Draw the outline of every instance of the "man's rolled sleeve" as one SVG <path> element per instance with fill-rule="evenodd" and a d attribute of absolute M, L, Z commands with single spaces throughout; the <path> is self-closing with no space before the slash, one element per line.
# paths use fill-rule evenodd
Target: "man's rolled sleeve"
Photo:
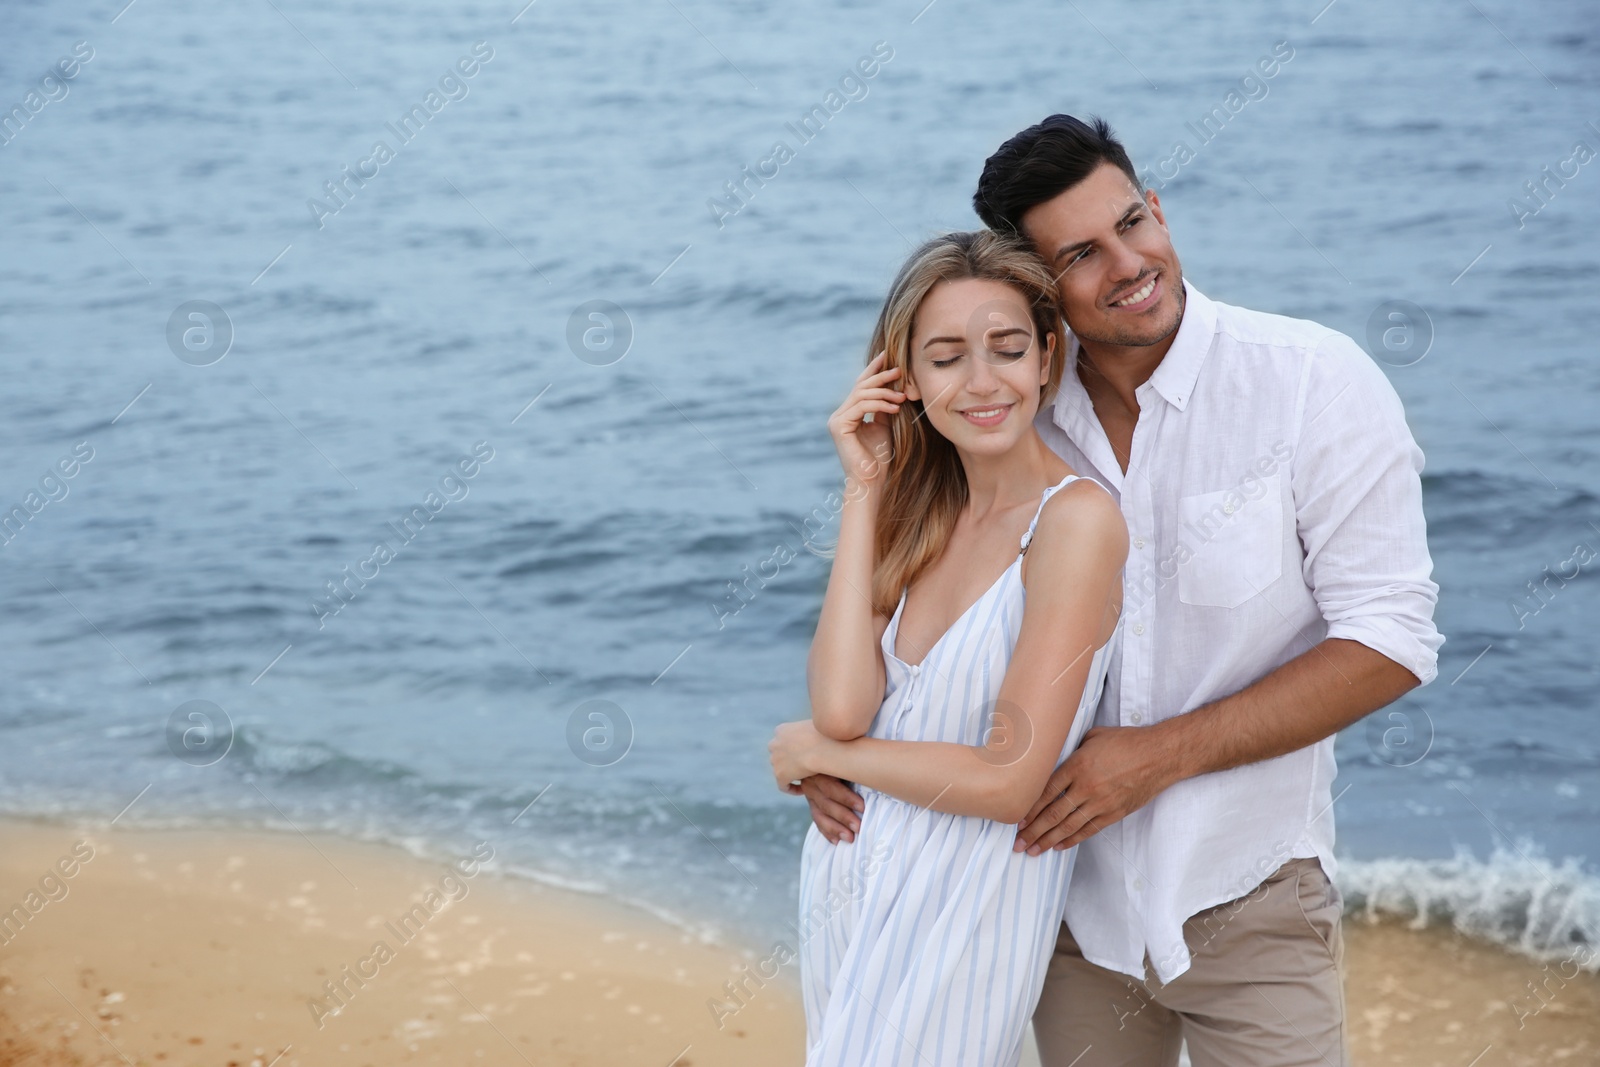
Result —
<path fill-rule="evenodd" d="M 1407 425 L 1400 399 L 1380 368 L 1348 337 L 1333 332 L 1321 341 L 1307 362 L 1292 477 L 1298 532 L 1304 551 L 1304 577 L 1328 626 L 1326 637 L 1359 641 L 1409 670 L 1425 685 L 1437 677 L 1437 653 L 1444 640 L 1432 622 L 1438 591 L 1427 546 L 1420 477 L 1425 460 Z"/>

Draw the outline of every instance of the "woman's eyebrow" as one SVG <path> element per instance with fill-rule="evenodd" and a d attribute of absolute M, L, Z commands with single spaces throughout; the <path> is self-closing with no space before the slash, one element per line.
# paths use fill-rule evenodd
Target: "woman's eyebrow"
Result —
<path fill-rule="evenodd" d="M 1006 327 L 993 327 L 988 329 L 983 333 L 985 338 L 1009 336 L 1015 334 L 1021 334 L 1031 336 L 1031 332 L 1023 326 L 1008 326 Z M 966 342 L 966 337 L 948 336 L 928 338 L 921 347 L 925 349 L 933 345 L 941 343 L 952 343 L 961 344 Z"/>

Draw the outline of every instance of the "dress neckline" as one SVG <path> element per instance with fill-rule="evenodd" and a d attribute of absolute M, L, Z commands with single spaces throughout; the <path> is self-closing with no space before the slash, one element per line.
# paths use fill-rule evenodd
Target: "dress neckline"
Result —
<path fill-rule="evenodd" d="M 927 650 L 919 662 L 912 664 L 900 658 L 894 650 L 897 645 L 898 631 L 898 622 L 907 598 L 908 588 L 903 590 L 899 603 L 889 628 L 891 635 L 886 652 L 892 658 L 908 667 L 917 668 L 926 662 L 953 631 L 981 604 L 989 597 L 1020 564 L 1023 558 L 1020 550 L 1018 556 L 994 582 L 945 629 Z"/>
<path fill-rule="evenodd" d="M 909 586 L 904 587 L 896 609 L 886 630 L 887 640 L 883 642 L 885 654 L 897 662 L 914 669 L 924 665 L 950 634 L 954 632 L 969 615 L 990 597 L 1021 564 L 1044 505 L 1052 493 L 1080 476 L 1068 475 L 1055 485 L 1044 490 L 1034 516 L 1022 538 L 1017 556 L 986 590 L 965 609 L 938 637 L 928 648 L 920 660 L 916 664 L 909 663 L 897 655 L 898 625 L 908 597 Z"/>

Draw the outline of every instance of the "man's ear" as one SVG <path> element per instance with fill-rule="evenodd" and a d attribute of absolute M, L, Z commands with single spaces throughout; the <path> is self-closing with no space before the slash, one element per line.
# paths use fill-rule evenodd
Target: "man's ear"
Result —
<path fill-rule="evenodd" d="M 1158 193 L 1153 190 L 1147 190 L 1144 195 L 1152 217 L 1165 229 L 1167 225 L 1161 205 Z"/>

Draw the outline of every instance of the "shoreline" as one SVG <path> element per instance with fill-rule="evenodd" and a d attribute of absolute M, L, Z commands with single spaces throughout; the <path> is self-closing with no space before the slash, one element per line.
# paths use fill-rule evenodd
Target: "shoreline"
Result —
<path fill-rule="evenodd" d="M 506 873 L 485 841 L 464 849 L 451 861 L 424 858 L 396 845 L 258 829 L 121 829 L 94 823 L 2 817 L 0 832 L 0 1065 L 135 1064 L 283 1067 L 328 1063 L 557 1064 L 586 1067 L 625 1062 L 691 1067 L 801 1063 L 805 1029 L 794 968 L 780 966 L 767 978 L 759 946 L 715 943 L 635 905 Z M 1357 1067 L 1491 1067 L 1600 1061 L 1600 975 L 1528 959 L 1438 926 L 1417 930 L 1398 920 L 1346 915 L 1348 1030 Z"/>

